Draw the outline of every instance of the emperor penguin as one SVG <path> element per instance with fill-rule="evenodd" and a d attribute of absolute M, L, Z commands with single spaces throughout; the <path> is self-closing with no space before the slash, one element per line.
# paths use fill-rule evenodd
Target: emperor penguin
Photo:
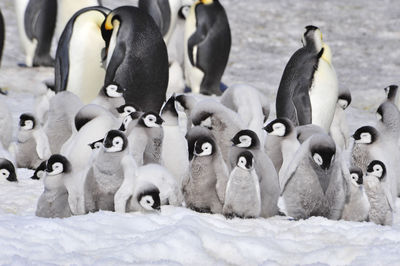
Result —
<path fill-rule="evenodd" d="M 315 124 L 321 127 L 328 133 L 333 119 L 339 92 L 336 73 L 332 64 L 332 57 L 330 49 L 328 45 L 322 41 L 322 34 L 319 28 L 311 25 L 307 27 L 302 39 L 303 47 L 296 51 L 292 56 L 286 66 L 282 76 L 277 95 L 276 106 L 277 118 L 287 117 L 296 125 Z"/>
<path fill-rule="evenodd" d="M 254 168 L 254 157 L 250 151 L 244 151 L 239 154 L 236 165 L 231 172 L 229 178 L 227 185 L 224 203 L 222 213 L 228 217 L 233 217 L 235 216 L 243 218 L 256 218 L 260 216 L 261 212 L 261 200 L 259 179 Z"/>
<path fill-rule="evenodd" d="M 134 105 L 127 103 L 129 104 L 124 104 L 116 108 L 116 110 L 120 118 L 124 118 L 131 114 L 132 113 L 138 111 L 138 110 Z"/>
<path fill-rule="evenodd" d="M 103 58 L 106 64 L 106 69 L 105 84 L 109 84 L 115 82 L 127 90 L 124 94 L 125 102 L 132 103 L 141 110 L 148 111 L 159 112 L 165 100 L 168 83 L 168 60 L 167 49 L 160 32 L 152 17 L 142 10 L 132 6 L 123 6 L 115 9 L 107 16 L 103 24 L 102 29 L 103 38 L 106 43 L 106 53 Z"/>
<path fill-rule="evenodd" d="M 40 180 L 44 178 L 47 165 L 47 161 L 43 161 L 35 170 L 34 174 L 31 177 L 31 179 L 36 180 Z"/>
<path fill-rule="evenodd" d="M 185 59 L 184 63 L 186 80 L 187 86 L 191 88 L 192 92 L 210 95 L 221 95 L 220 85 L 222 76 L 226 67 L 228 61 L 231 45 L 231 33 L 227 15 L 219 0 L 200 0 L 191 6 L 190 12 L 186 20 L 184 43 L 185 43 Z"/>
<path fill-rule="evenodd" d="M 260 93 L 257 89 L 250 85 L 244 84 L 236 84 L 229 87 L 224 92 L 221 97 L 220 102 L 225 106 L 238 113 L 239 116 L 244 123 L 245 128 L 247 128 L 257 133 L 258 137 L 261 142 L 261 146 L 264 147 L 264 141 L 265 137 L 264 132 L 262 129 L 266 115 L 268 118 L 269 108 L 269 104 L 265 96 Z"/>
<path fill-rule="evenodd" d="M 56 54 L 55 75 L 55 91 L 58 92 L 66 90 L 73 92 L 86 104 L 90 103 L 99 93 L 104 84 L 105 74 L 105 70 L 101 62 L 103 49 L 105 49 L 105 43 L 102 37 L 101 26 L 110 10 L 103 7 L 87 7 L 75 13 L 66 25 L 63 31 L 59 41 Z M 73 3 L 77 0 L 69 0 Z"/>
<path fill-rule="evenodd" d="M 193 125 L 198 126 L 198 125 L 206 127 L 211 130 L 216 139 L 218 147 L 219 147 L 224 160 L 227 164 L 229 161 L 229 151 L 231 147 L 230 141 L 238 131 L 244 128 L 243 122 L 240 118 L 235 112 L 221 104 L 213 100 L 202 100 L 194 108 L 191 113 L 191 117 Z"/>
<path fill-rule="evenodd" d="M 53 97 L 50 100 L 48 115 L 47 119 L 44 126 L 44 130 L 48 138 L 51 152 L 54 154 L 60 153 L 62 145 L 72 136 L 74 120 L 75 116 L 82 107 L 83 105 L 79 97 L 72 93 L 68 91 L 64 91 L 59 93 L 58 93 Z"/>
<path fill-rule="evenodd" d="M 385 164 L 387 177 L 383 180 L 383 185 L 391 191 L 393 202 L 397 197 L 400 186 L 399 175 L 400 168 L 398 164 L 399 156 L 398 146 L 393 144 L 391 140 L 384 137 L 375 127 L 369 126 L 363 126 L 356 130 L 353 136 L 354 140 L 351 152 L 351 164 L 360 168 L 365 172 L 370 162 L 374 160 L 380 160 Z"/>
<path fill-rule="evenodd" d="M 237 159 L 242 152 L 249 151 L 251 152 L 254 160 L 254 166 L 259 182 L 261 197 L 261 217 L 267 218 L 278 214 L 277 204 L 280 192 L 279 182 L 277 172 L 271 160 L 265 152 L 256 133 L 251 130 L 241 130 L 233 137 L 231 141 L 233 145 L 229 153 L 230 163 L 227 168 L 230 170 L 237 166 Z"/>
<path fill-rule="evenodd" d="M 393 103 L 400 109 L 400 94 L 398 91 L 398 86 L 396 85 L 391 85 L 389 86 L 384 88 L 384 90 L 387 96 L 387 99 Z"/>
<path fill-rule="evenodd" d="M 55 32 L 56 40 L 59 40 L 61 35 L 62 35 L 63 30 L 67 27 L 67 24 L 74 14 L 82 9 L 89 7 L 97 6 L 101 5 L 101 1 L 97 0 L 57 0 L 57 4 L 58 8 L 57 13 L 56 27 Z"/>
<path fill-rule="evenodd" d="M 8 181 L 9 182 L 18 182 L 18 180 L 16 174 L 16 170 L 14 164 L 9 160 L 4 158 L 0 158 L 0 177 Z"/>
<path fill-rule="evenodd" d="M 123 132 L 116 130 L 110 130 L 105 137 L 103 143 L 103 147 L 101 147 L 88 172 L 85 181 L 85 208 L 86 212 L 93 212 L 101 210 L 115 211 L 114 198 L 117 191 L 118 191 L 127 175 L 135 174 L 136 165 L 128 150 L 128 140 Z"/>
<path fill-rule="evenodd" d="M 198 212 L 221 213 L 225 199 L 225 195 L 229 174 L 227 167 L 217 144 L 216 140 L 210 130 L 202 127 L 193 127 L 187 134 L 186 136 L 189 148 L 190 170 L 190 176 L 186 183 L 183 184 L 183 190 L 186 206 Z"/>
<path fill-rule="evenodd" d="M 385 138 L 391 138 L 394 142 L 398 143 L 400 138 L 400 112 L 396 105 L 390 100 L 387 100 L 381 104 L 377 110 L 377 117 L 378 119 L 376 127 L 380 132 L 385 135 Z"/>
<path fill-rule="evenodd" d="M 98 96 L 90 103 L 99 105 L 107 109 L 114 115 L 117 117 L 120 117 L 117 108 L 126 103 L 123 97 L 123 93 L 126 90 L 117 84 L 109 84 L 103 86 L 98 95 Z"/>
<path fill-rule="evenodd" d="M 116 205 L 116 212 L 134 212 L 138 211 L 146 213 L 160 212 L 161 208 L 160 190 L 153 184 L 148 182 L 143 184 L 135 185 L 133 195 L 127 203 L 124 210 L 122 206 L 121 211 L 118 210 Z"/>
<path fill-rule="evenodd" d="M 39 166 L 42 161 L 48 159 L 51 155 L 50 147 L 47 136 L 41 127 L 37 122 L 36 118 L 31 114 L 25 113 L 20 116 L 18 138 L 15 149 L 15 157 L 18 168 L 25 168 L 34 169 Z"/>
<path fill-rule="evenodd" d="M 175 106 L 175 95 L 172 95 L 165 104 L 161 112 L 161 117 L 164 121 L 162 126 L 163 130 L 162 153 L 161 152 L 162 163 L 175 178 L 180 187 L 181 187 L 183 181 L 188 178 L 189 170 L 188 151 L 188 147 L 185 135 L 182 131 L 179 126 L 179 118 L 178 113 Z"/>
<path fill-rule="evenodd" d="M 49 218 L 63 218 L 70 217 L 72 214 L 68 202 L 68 192 L 64 184 L 63 178 L 65 174 L 71 170 L 71 166 L 67 158 L 58 154 L 56 154 L 51 156 L 47 162 L 46 168 L 46 172 L 43 179 L 44 185 L 44 190 L 38 201 L 36 210 L 35 214 L 40 217 Z"/>
<path fill-rule="evenodd" d="M 337 220 L 341 218 L 343 209 L 348 192 L 346 175 L 343 168 L 344 164 L 333 140 L 328 134 L 318 134 L 311 137 L 303 143 L 298 151 L 295 155 L 290 165 L 280 177 L 281 195 L 278 204 L 283 213 L 295 219 L 305 219 L 311 216 L 322 216 L 333 220 Z"/>
<path fill-rule="evenodd" d="M 369 216 L 369 220 L 377 224 L 384 225 L 392 225 L 393 217 L 393 211 L 395 206 L 392 200 L 391 194 L 386 187 L 381 184 L 386 177 L 386 169 L 385 165 L 382 161 L 374 160 L 368 165 L 367 170 L 367 174 L 365 178 L 365 188 L 370 204 Z"/>
<path fill-rule="evenodd" d="M 0 8 L 0 64 L 1 62 L 3 51 L 3 49 L 5 41 L 5 28 L 4 19 L 2 13 Z"/>
<path fill-rule="evenodd" d="M 342 217 L 343 220 L 360 222 L 368 220 L 368 216 L 370 208 L 370 204 L 366 193 L 363 184 L 363 173 L 360 168 L 356 167 L 350 167 L 349 172 L 350 170 L 350 180 L 346 181 L 349 183 L 350 196 L 348 201 L 345 205 L 343 210 Z"/>
<path fill-rule="evenodd" d="M 54 60 L 50 55 L 51 45 L 55 27 L 57 11 L 57 2 L 53 0 L 16 0 L 15 3 L 20 40 L 25 53 L 25 65 L 29 67 L 43 66 L 50 67 L 54 67 Z"/>
<path fill-rule="evenodd" d="M 12 114 L 10 110 L 6 101 L 1 99 L 0 100 L 0 142 L 4 148 L 4 149 L 8 149 L 13 139 L 13 123 L 14 125 Z"/>
<path fill-rule="evenodd" d="M 352 100 L 350 90 L 346 90 L 339 94 L 338 100 L 336 106 L 334 117 L 331 124 L 329 133 L 336 143 L 342 150 L 346 150 L 349 146 L 349 137 L 350 135 L 345 111 L 350 104 Z"/>

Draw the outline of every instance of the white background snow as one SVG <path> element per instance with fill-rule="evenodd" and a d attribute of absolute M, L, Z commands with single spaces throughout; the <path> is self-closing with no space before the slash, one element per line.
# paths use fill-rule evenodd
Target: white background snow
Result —
<path fill-rule="evenodd" d="M 227 220 L 221 215 L 199 214 L 183 208 L 163 207 L 161 214 L 144 215 L 139 213 L 123 214 L 104 212 L 62 219 L 47 219 L 34 217 L 36 202 L 43 189 L 43 183 L 29 179 L 33 171 L 18 169 L 19 184 L 0 182 L 0 264 L 24 265 L 29 264 L 78 264 L 121 265 L 134 263 L 172 265 L 222 265 L 226 264 L 249 265 L 331 264 L 336 265 L 400 265 L 400 209 L 398 200 L 393 227 L 378 226 L 371 223 L 338 222 L 316 217 L 301 221 L 290 221 L 283 217 L 246 220 L 237 219 Z M 373 121 L 377 107 L 384 98 L 383 89 L 386 85 L 400 83 L 400 6 L 397 0 L 363 0 L 331 1 L 309 0 L 296 1 L 284 0 L 220 0 L 226 8 L 232 29 L 233 43 L 229 64 L 223 81 L 228 84 L 243 82 L 254 85 L 267 94 L 273 108 L 277 88 L 285 65 L 293 52 L 301 46 L 300 39 L 306 25 L 313 24 L 321 28 L 325 41 L 332 47 L 334 65 L 338 74 L 340 86 L 350 88 L 353 94 L 353 104 L 348 110 L 351 130 Z M 0 6 L 6 21 L 7 37 L 0 74 L 0 86 L 10 88 L 10 95 L 1 99 L 10 106 L 16 120 L 21 112 L 32 111 L 34 101 L 32 94 L 38 94 L 43 88 L 41 81 L 52 77 L 54 71 L 45 68 L 27 69 L 19 68 L 16 64 L 24 59 L 19 44 L 12 0 L 0 0 Z M 103 0 L 106 6 L 112 7 L 136 1 Z"/>

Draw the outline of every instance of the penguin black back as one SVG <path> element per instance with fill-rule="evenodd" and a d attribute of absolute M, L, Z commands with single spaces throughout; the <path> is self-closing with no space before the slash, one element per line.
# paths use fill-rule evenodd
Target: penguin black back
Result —
<path fill-rule="evenodd" d="M 160 32 L 152 17 L 142 10 L 132 6 L 123 6 L 116 9 L 109 14 L 102 26 L 102 33 L 107 45 L 107 66 L 105 84 L 116 82 L 128 90 L 124 94 L 125 101 L 133 104 L 141 110 L 159 112 L 165 100 L 165 95 L 168 84 L 169 67 L 168 60 L 167 49 Z M 116 37 L 115 46 L 110 48 L 111 39 Z M 110 35 L 111 30 L 118 30 L 117 34 Z M 118 21 L 119 23 L 118 27 L 114 26 Z"/>
<path fill-rule="evenodd" d="M 159 28 L 162 35 L 165 36 L 169 30 L 171 18 L 171 11 L 168 0 L 139 0 L 138 2 L 138 6 L 139 8 L 144 10 L 145 11 L 152 17 Z"/>
<path fill-rule="evenodd" d="M 1 62 L 2 56 L 4 44 L 5 38 L 5 28 L 4 19 L 2 15 L 1 8 L 0 10 L 0 64 Z"/>

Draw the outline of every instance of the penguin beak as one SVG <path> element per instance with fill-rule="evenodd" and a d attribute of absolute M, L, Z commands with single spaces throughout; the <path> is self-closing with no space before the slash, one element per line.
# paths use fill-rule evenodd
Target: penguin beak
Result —
<path fill-rule="evenodd" d="M 124 123 L 122 123 L 119 129 L 121 131 L 125 131 L 126 129 Z"/>
<path fill-rule="evenodd" d="M 106 148 L 110 148 L 114 145 L 112 145 L 112 141 L 108 139 L 107 138 L 104 142 L 104 147 Z"/>
<path fill-rule="evenodd" d="M 18 182 L 17 178 L 15 173 L 14 173 L 10 174 L 10 175 L 7 179 L 8 181 L 13 182 Z"/>
<path fill-rule="evenodd" d="M 156 123 L 160 125 L 162 125 L 164 122 L 164 120 L 160 117 L 158 117 Z"/>

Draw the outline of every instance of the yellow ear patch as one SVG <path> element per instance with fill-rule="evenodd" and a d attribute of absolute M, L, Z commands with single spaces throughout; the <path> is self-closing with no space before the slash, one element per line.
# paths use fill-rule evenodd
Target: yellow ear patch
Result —
<path fill-rule="evenodd" d="M 112 20 L 112 19 L 114 15 L 115 14 L 111 13 L 107 16 L 105 24 L 105 29 L 108 30 L 112 30 L 114 26 L 113 27 Z"/>
<path fill-rule="evenodd" d="M 201 3 L 207 5 L 211 4 L 215 1 L 211 0 L 200 0 Z"/>

